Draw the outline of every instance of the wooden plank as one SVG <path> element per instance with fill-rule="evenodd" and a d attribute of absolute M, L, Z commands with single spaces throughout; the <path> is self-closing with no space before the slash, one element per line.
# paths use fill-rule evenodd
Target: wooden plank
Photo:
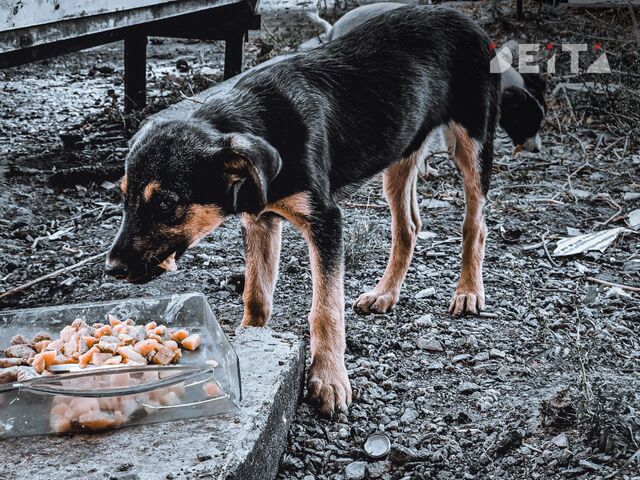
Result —
<path fill-rule="evenodd" d="M 243 46 L 244 48 L 244 32 L 240 31 L 235 33 L 234 35 L 229 35 L 225 41 L 224 80 L 228 79 L 240 73 L 242 70 L 244 55 Z"/>
<path fill-rule="evenodd" d="M 169 1 L 131 10 L 119 11 L 100 15 L 80 17 L 74 19 L 8 31 L 0 31 L 0 54 L 80 37 L 122 29 L 160 20 L 167 19 L 186 14 L 200 12 L 226 5 L 239 4 L 250 4 L 245 0 L 182 0 L 178 1 Z M 9 0 L 0 0 L 4 2 Z"/>
<path fill-rule="evenodd" d="M 133 34 L 125 37 L 124 48 L 124 62 L 125 70 L 124 74 L 125 112 L 142 109 L 146 106 L 146 58 L 147 36 L 143 34 Z"/>
<path fill-rule="evenodd" d="M 23 0 L 19 1 L 11 0 L 0 0 L 0 31 L 22 28 L 77 18 L 129 10 L 159 4 L 173 2 L 178 0 L 52 0 Z"/>

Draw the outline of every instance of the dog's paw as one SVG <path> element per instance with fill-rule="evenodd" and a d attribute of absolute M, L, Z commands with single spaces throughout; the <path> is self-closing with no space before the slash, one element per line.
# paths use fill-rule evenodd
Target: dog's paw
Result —
<path fill-rule="evenodd" d="M 381 293 L 373 289 L 372 291 L 361 294 L 359 298 L 354 303 L 353 307 L 356 312 L 360 314 L 383 314 L 392 310 L 398 300 L 398 294 L 391 292 L 383 292 Z"/>
<path fill-rule="evenodd" d="M 332 418 L 337 411 L 346 413 L 352 400 L 352 391 L 344 362 L 341 358 L 339 361 L 329 361 L 322 359 L 313 359 L 308 379 L 308 397 L 310 401 L 318 406 L 321 414 Z"/>
<path fill-rule="evenodd" d="M 484 288 L 467 289 L 458 287 L 450 303 L 449 310 L 450 313 L 457 316 L 461 315 L 470 314 L 477 315 L 485 306 Z"/>

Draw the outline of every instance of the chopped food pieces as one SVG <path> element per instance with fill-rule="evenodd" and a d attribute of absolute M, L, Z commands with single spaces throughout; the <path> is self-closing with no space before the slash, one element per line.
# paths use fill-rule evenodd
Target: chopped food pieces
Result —
<path fill-rule="evenodd" d="M 16 367 L 22 365 L 27 363 L 20 358 L 0 358 L 0 368 L 5 368 Z"/>
<path fill-rule="evenodd" d="M 22 335 L 16 335 L 12 337 L 10 341 L 10 345 L 22 345 L 28 343 Z"/>
<path fill-rule="evenodd" d="M 167 365 L 178 362 L 182 356 L 182 349 L 193 351 L 201 345 L 201 338 L 199 334 L 191 334 L 185 329 L 172 330 L 154 321 L 139 326 L 131 319 L 121 320 L 109 313 L 105 322 L 89 324 L 79 317 L 61 330 L 58 339 L 44 332 L 39 333 L 31 340 L 20 334 L 11 338 L 11 344 L 4 352 L 5 358 L 0 358 L 0 369 L 15 368 L 29 364 L 33 375 L 49 374 L 48 369 L 53 365 L 76 364 L 82 369 L 91 366 L 118 365 L 128 366 L 153 364 L 160 365 Z M 14 369 L 4 374 L 1 379 L 14 378 Z M 6 383 L 14 380 L 0 381 Z"/>
<path fill-rule="evenodd" d="M 184 339 L 181 343 L 181 346 L 186 349 L 191 351 L 195 350 L 200 346 L 201 342 L 201 338 L 199 334 L 193 334 Z"/>
<path fill-rule="evenodd" d="M 124 346 L 117 349 L 117 353 L 122 356 L 125 362 L 135 362 L 139 363 L 143 365 L 147 363 L 146 358 L 137 352 L 130 346 Z"/>
<path fill-rule="evenodd" d="M 39 332 L 34 336 L 33 343 L 37 343 L 43 341 L 52 341 L 51 336 L 46 333 L 42 332 Z"/>
<path fill-rule="evenodd" d="M 221 388 L 217 383 L 213 382 L 208 382 L 203 385 L 203 390 L 208 397 L 215 397 L 219 396 L 223 394 L 223 390 Z"/>
<path fill-rule="evenodd" d="M 181 342 L 189 336 L 189 332 L 186 330 L 183 329 L 175 331 L 171 334 L 171 340 L 173 340 L 177 342 Z"/>
<path fill-rule="evenodd" d="M 174 351 L 170 348 L 164 345 L 160 345 L 156 351 L 154 357 L 153 355 L 152 362 L 155 364 L 162 365 L 166 365 L 170 364 L 173 360 L 174 356 Z"/>
<path fill-rule="evenodd" d="M 19 358 L 24 360 L 28 360 L 36 355 L 36 351 L 27 345 L 23 344 L 15 344 L 4 350 L 4 356 L 11 358 Z"/>
<path fill-rule="evenodd" d="M 0 384 L 7 383 L 11 383 L 16 381 L 18 376 L 18 371 L 19 373 L 18 367 L 14 366 L 15 367 L 0 368 Z"/>

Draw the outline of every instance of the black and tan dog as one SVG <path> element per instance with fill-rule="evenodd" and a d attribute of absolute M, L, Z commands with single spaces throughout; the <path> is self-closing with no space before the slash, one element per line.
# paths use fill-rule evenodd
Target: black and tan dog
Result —
<path fill-rule="evenodd" d="M 351 389 L 344 362 L 345 339 L 344 322 L 342 216 L 336 198 L 382 171 L 385 191 L 392 215 L 392 247 L 387 269 L 375 289 L 358 297 L 354 307 L 361 313 L 386 313 L 396 304 L 421 225 L 416 194 L 416 168 L 426 136 L 436 127 L 445 126 L 454 159 L 463 178 L 466 208 L 463 226 L 462 272 L 450 306 L 452 314 L 475 313 L 484 306 L 482 267 L 486 229 L 482 210 L 490 179 L 501 77 L 490 74 L 491 47 L 485 32 L 465 15 L 444 8 L 405 7 L 379 16 L 327 46 L 258 70 L 239 81 L 229 94 L 204 105 L 187 120 L 152 124 L 137 136 L 127 160 L 124 185 L 124 220 L 107 259 L 107 273 L 132 282 L 146 282 L 167 269 L 191 246 L 233 214 L 241 214 L 246 232 L 246 284 L 243 296 L 245 309 L 242 326 L 264 326 L 269 319 L 278 269 L 282 218 L 292 222 L 308 242 L 313 284 L 310 318 L 312 359 L 308 380 L 309 395 L 327 413 L 346 409 L 351 400 Z"/>

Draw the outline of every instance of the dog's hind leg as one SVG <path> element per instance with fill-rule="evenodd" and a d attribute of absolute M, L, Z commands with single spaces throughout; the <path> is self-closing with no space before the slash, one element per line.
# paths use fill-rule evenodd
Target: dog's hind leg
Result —
<path fill-rule="evenodd" d="M 392 220 L 392 243 L 391 252 L 385 272 L 374 289 L 361 295 L 354 304 L 355 311 L 363 314 L 376 313 L 386 313 L 397 303 L 401 286 L 404 280 L 412 258 L 417 236 L 421 227 L 416 188 L 417 184 L 417 165 L 422 149 L 388 168 L 383 175 L 383 182 L 385 194 L 390 208 Z"/>
<path fill-rule="evenodd" d="M 484 308 L 485 302 L 482 268 L 487 231 L 483 211 L 486 199 L 482 178 L 483 176 L 480 154 L 487 155 L 486 148 L 491 150 L 487 153 L 493 156 L 493 149 L 487 144 L 493 142 L 485 142 L 485 147 L 469 136 L 466 129 L 457 123 L 451 123 L 445 134 L 455 162 L 462 176 L 465 199 L 465 215 L 462 228 L 462 261 L 460 278 L 449 308 L 452 314 L 457 315 L 468 313 L 476 314 Z M 490 170 L 490 159 L 487 166 Z"/>
<path fill-rule="evenodd" d="M 243 295 L 244 311 L 242 326 L 249 326 L 260 327 L 265 326 L 271 316 L 272 300 L 273 294 L 278 274 L 278 267 L 280 254 L 282 222 L 278 216 L 267 213 L 258 217 L 248 214 L 242 216 L 245 238 L 246 263 L 245 274 L 245 285 Z"/>

